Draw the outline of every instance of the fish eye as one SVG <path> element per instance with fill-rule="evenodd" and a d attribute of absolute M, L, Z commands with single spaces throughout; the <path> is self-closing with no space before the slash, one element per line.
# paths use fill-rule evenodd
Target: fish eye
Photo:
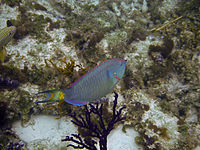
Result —
<path fill-rule="evenodd" d="M 116 75 L 116 72 L 113 73 Z"/>

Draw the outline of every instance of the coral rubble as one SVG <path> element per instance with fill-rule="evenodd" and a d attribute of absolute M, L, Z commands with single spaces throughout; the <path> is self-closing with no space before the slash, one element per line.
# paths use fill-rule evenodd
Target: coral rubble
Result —
<path fill-rule="evenodd" d="M 25 145 L 21 142 L 11 142 L 7 145 L 6 150 L 24 150 L 23 146 Z"/>

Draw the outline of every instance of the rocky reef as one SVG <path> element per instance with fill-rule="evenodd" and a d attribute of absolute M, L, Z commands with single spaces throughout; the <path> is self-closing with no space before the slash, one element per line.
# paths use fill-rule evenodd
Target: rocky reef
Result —
<path fill-rule="evenodd" d="M 200 33 L 199 29 L 200 23 L 199 17 L 200 9 L 200 4 L 198 0 L 185 1 L 169 0 L 158 1 L 144 0 L 127 0 L 123 1 L 117 0 L 110 1 L 88 0 L 61 0 L 57 1 L 53 0 L 32 0 L 28 1 L 22 0 L 0 0 L 0 29 L 6 27 L 8 23 L 17 27 L 17 31 L 12 41 L 5 46 L 7 53 L 4 63 L 0 63 L 0 120 L 1 124 L 0 129 L 0 148 L 12 147 L 20 140 L 17 134 L 12 131 L 12 123 L 19 119 L 25 128 L 32 115 L 44 114 L 47 115 L 55 115 L 58 117 L 68 116 L 70 112 L 78 112 L 81 108 L 65 103 L 30 105 L 38 99 L 44 99 L 36 95 L 39 91 L 64 88 L 102 61 L 111 58 L 123 58 L 127 60 L 127 68 L 123 79 L 115 89 L 119 95 L 119 107 L 126 105 L 123 115 L 127 118 L 121 123 L 123 132 L 126 132 L 133 128 L 138 134 L 134 142 L 143 149 L 194 149 L 200 146 L 200 114 L 199 110 L 200 104 L 199 98 L 200 80 Z M 27 148 L 27 144 L 21 145 L 17 145 L 22 148 Z M 109 104 L 106 109 L 110 109 Z"/>

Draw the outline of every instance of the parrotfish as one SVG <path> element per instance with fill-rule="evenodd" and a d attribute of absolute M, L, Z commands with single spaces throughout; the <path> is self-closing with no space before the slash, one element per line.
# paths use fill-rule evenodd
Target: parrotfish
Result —
<path fill-rule="evenodd" d="M 6 27 L 0 30 L 0 58 L 1 62 L 4 62 L 4 59 L 6 55 L 6 51 L 4 47 L 12 38 L 14 35 L 16 31 L 16 27 L 14 26 L 9 26 L 11 27 Z"/>
<path fill-rule="evenodd" d="M 110 59 L 105 61 L 98 65 L 81 77 L 68 87 L 65 89 L 53 90 L 49 90 L 38 93 L 45 93 L 47 94 L 47 98 L 45 100 L 36 102 L 35 103 L 53 102 L 63 100 L 69 103 L 74 105 L 81 106 L 89 103 L 99 99 L 105 96 L 112 91 L 115 86 L 120 80 L 123 76 L 125 71 L 126 66 L 126 62 L 124 59 L 114 58 L 115 59 Z"/>

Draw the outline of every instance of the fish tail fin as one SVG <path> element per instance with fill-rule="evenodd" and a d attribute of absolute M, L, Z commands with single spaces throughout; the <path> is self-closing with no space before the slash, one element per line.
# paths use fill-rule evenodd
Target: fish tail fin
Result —
<path fill-rule="evenodd" d="M 42 103 L 51 102 L 51 103 L 65 99 L 64 98 L 64 94 L 63 90 L 58 90 L 54 89 L 56 90 L 49 90 L 40 92 L 37 94 L 41 94 L 46 93 L 47 94 L 47 98 L 41 101 L 34 102 L 33 104 L 38 103 Z"/>
<path fill-rule="evenodd" d="M 6 55 L 6 51 L 4 46 L 0 51 L 0 60 L 3 64 L 4 62 L 5 57 Z"/>

